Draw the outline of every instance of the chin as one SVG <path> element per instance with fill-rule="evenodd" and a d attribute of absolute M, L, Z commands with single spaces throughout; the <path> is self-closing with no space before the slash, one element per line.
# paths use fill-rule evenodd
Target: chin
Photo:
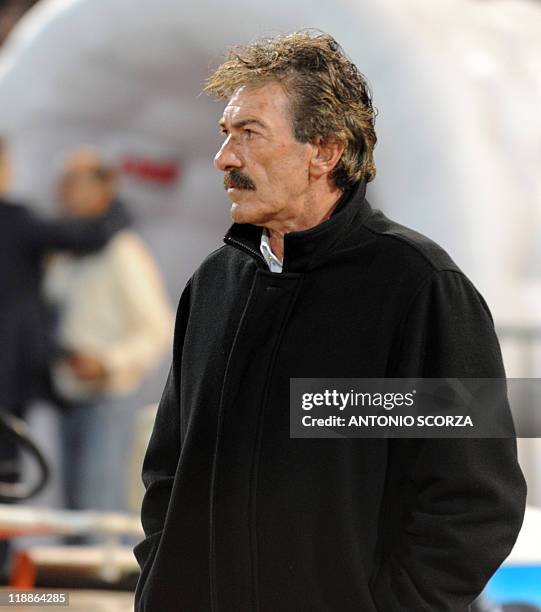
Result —
<path fill-rule="evenodd" d="M 236 223 L 241 223 L 239 224 L 248 223 L 253 223 L 252 215 L 248 213 L 236 204 L 233 204 L 231 208 L 230 215 L 232 219 Z"/>
<path fill-rule="evenodd" d="M 262 219 L 261 210 L 255 202 L 249 203 L 251 202 L 233 202 L 230 211 L 230 215 L 234 222 L 239 223 L 247 223 L 256 224 Z"/>
<path fill-rule="evenodd" d="M 241 191 L 240 194 L 232 192 L 228 193 L 232 203 L 230 211 L 230 215 L 234 222 L 242 224 L 264 225 L 275 218 L 279 208 L 275 203 L 260 199 L 254 191 Z"/>

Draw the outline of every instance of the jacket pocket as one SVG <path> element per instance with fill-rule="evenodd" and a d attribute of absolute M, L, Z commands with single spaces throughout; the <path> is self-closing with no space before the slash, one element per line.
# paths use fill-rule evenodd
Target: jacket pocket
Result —
<path fill-rule="evenodd" d="M 144 612 L 149 609 L 145 604 L 145 598 L 144 594 L 147 581 L 160 540 L 163 530 L 161 530 L 147 537 L 133 547 L 133 553 L 141 569 L 141 571 L 136 586 L 134 596 L 134 612 Z"/>
<path fill-rule="evenodd" d="M 141 572 L 143 572 L 152 551 L 158 544 L 163 531 L 163 529 L 146 537 L 136 545 L 133 548 L 133 553 L 141 569 Z"/>

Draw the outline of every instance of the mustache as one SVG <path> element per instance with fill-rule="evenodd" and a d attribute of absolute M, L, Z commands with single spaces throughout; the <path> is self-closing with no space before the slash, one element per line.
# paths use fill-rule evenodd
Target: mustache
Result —
<path fill-rule="evenodd" d="M 256 187 L 253 181 L 247 176 L 237 170 L 232 170 L 225 173 L 224 178 L 224 185 L 225 189 L 234 187 L 239 189 L 256 190 Z"/>

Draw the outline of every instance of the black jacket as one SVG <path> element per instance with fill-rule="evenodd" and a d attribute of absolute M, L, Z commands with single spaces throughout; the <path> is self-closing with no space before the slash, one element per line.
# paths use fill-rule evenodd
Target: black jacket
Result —
<path fill-rule="evenodd" d="M 38 216 L 21 204 L 0 200 L 0 407 L 19 414 L 28 401 L 47 393 L 46 377 L 50 346 L 48 342 L 49 315 L 41 295 L 41 285 L 44 255 L 53 250 L 66 250 L 83 253 L 101 248 L 115 232 L 129 224 L 129 217 L 123 206 L 117 201 L 104 216 L 87 221 L 45 219 Z"/>
<path fill-rule="evenodd" d="M 515 439 L 291 439 L 289 433 L 289 377 L 504 377 L 499 347 L 489 310 L 480 294 L 440 247 L 421 235 L 390 220 L 367 203 L 363 182 L 344 195 L 330 219 L 315 228 L 285 235 L 284 273 L 270 273 L 259 251 L 261 227 L 234 224 L 224 239 L 227 244 L 211 254 L 190 279 L 179 302 L 174 339 L 173 360 L 141 472 L 146 488 L 141 515 L 146 536 L 133 550 L 142 569 L 135 600 L 135 612 L 464 612 L 512 548 L 524 518 L 526 485 L 517 460 Z"/>

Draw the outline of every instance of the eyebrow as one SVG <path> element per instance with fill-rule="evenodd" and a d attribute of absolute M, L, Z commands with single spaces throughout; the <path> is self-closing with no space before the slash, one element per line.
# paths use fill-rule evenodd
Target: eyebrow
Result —
<path fill-rule="evenodd" d="M 259 126 L 264 129 L 268 128 L 263 122 L 257 119 L 253 118 L 245 118 L 232 123 L 232 127 L 236 128 L 240 128 L 244 127 L 249 124 L 254 124 Z M 222 117 L 219 121 L 219 125 L 223 130 L 225 127 L 225 121 Z"/>

